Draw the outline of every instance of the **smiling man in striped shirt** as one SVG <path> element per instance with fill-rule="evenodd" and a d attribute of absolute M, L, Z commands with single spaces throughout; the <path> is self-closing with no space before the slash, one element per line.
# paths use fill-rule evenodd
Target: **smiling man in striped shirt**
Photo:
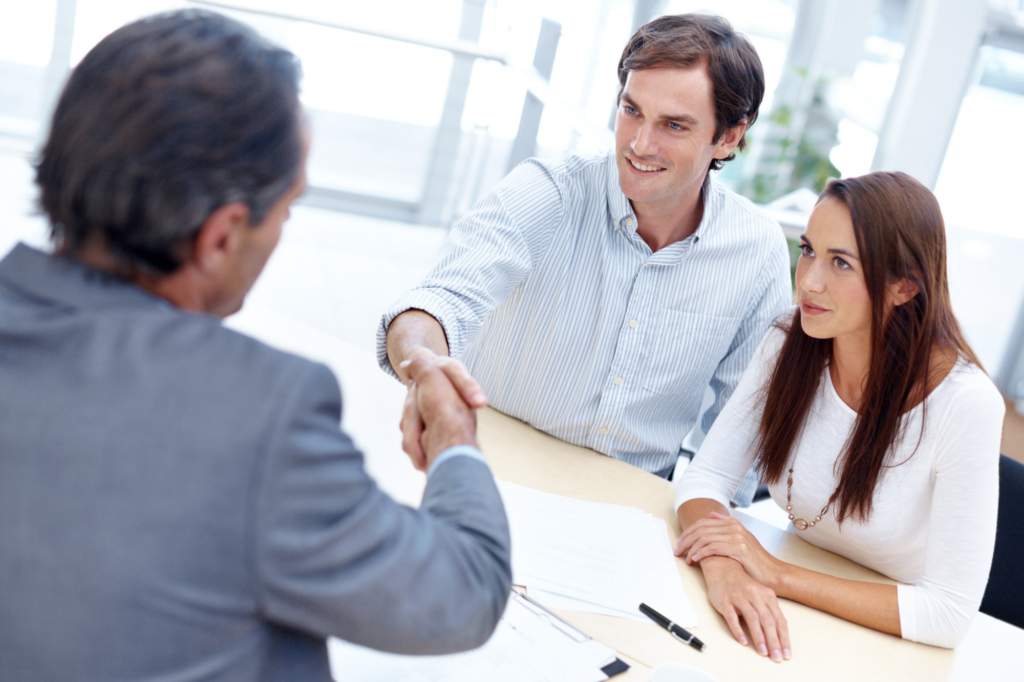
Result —
<path fill-rule="evenodd" d="M 722 186 L 710 175 L 745 147 L 745 132 L 755 121 L 764 90 L 762 65 L 752 45 L 720 17 L 693 14 L 661 17 L 641 28 L 630 40 L 619 63 L 620 92 L 613 153 L 588 157 L 570 153 L 555 161 L 530 159 L 518 167 L 455 225 L 439 261 L 420 285 L 399 299 L 383 317 L 377 336 L 380 367 L 409 383 L 399 364 L 409 358 L 425 358 L 444 368 L 473 406 L 488 404 L 566 442 L 588 447 L 669 478 L 682 442 L 697 421 L 706 387 L 712 387 L 716 400 L 704 415 L 702 429 L 707 430 L 731 395 L 767 327 L 791 300 L 788 251 L 779 225 Z M 749 505 L 757 484 L 750 474 L 733 501 Z M 415 436 L 407 434 L 406 448 L 417 465 Z"/>

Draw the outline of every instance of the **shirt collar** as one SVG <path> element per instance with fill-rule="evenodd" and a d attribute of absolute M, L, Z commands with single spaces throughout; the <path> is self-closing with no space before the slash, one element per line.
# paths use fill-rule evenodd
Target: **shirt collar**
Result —
<path fill-rule="evenodd" d="M 609 214 L 614 225 L 625 230 L 627 234 L 634 234 L 638 226 L 634 212 L 628 199 L 622 191 L 619 182 L 616 153 L 613 149 L 607 156 L 607 190 Z M 694 235 L 694 242 L 703 240 L 715 231 L 723 200 L 721 187 L 710 171 L 706 175 L 702 190 L 704 209 L 702 219 Z"/>
<path fill-rule="evenodd" d="M 37 299 L 73 309 L 91 309 L 137 307 L 172 307 L 166 301 L 150 294 L 132 283 L 95 269 L 69 258 L 47 254 L 20 242 L 0 263 L 0 282 L 12 289 Z"/>
<path fill-rule="evenodd" d="M 704 241 L 716 232 L 724 206 L 722 187 L 714 177 L 710 170 L 706 175 L 702 191 L 704 207 L 702 218 L 694 234 L 695 238 L 699 241 Z"/>
<path fill-rule="evenodd" d="M 622 191 L 619 182 L 616 151 L 612 150 L 608 155 L 606 160 L 607 176 L 607 190 L 609 214 L 613 223 L 617 227 L 624 227 L 628 233 L 634 233 L 637 227 L 635 215 L 628 199 Z M 632 221 L 631 225 L 626 224 L 627 219 Z"/>

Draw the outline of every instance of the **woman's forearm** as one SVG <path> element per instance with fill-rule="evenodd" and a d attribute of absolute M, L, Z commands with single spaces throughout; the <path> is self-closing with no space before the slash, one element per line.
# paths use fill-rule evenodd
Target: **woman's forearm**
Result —
<path fill-rule="evenodd" d="M 849 580 L 835 577 L 779 561 L 781 565 L 777 578 L 768 585 L 779 596 L 831 614 L 844 619 L 879 631 L 898 636 L 902 636 L 896 585 Z"/>
<path fill-rule="evenodd" d="M 697 551 L 704 541 L 696 542 L 686 555 L 698 559 L 706 578 L 720 570 L 730 571 L 738 564 L 754 579 L 772 590 L 777 596 L 794 601 L 876 630 L 901 636 L 897 589 L 894 585 L 847 580 L 795 566 L 773 557 L 762 548 L 755 538 L 734 519 L 704 522 L 705 528 L 696 527 L 691 533 L 703 534 L 710 543 Z M 677 514 L 685 536 L 689 534 L 686 529 L 715 512 L 726 516 L 729 512 L 718 502 L 708 499 L 692 499 L 679 506 Z M 677 553 L 692 542 L 681 537 Z"/>

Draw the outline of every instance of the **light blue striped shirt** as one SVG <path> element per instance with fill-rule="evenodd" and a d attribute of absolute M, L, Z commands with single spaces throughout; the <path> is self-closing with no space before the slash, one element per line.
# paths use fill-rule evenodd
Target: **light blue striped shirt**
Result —
<path fill-rule="evenodd" d="M 674 464 L 682 442 L 697 421 L 705 388 L 711 386 L 716 400 L 704 415 L 702 428 L 707 431 L 734 390 L 769 324 L 791 301 L 788 251 L 780 226 L 710 177 L 704 188 L 705 214 L 695 234 L 654 253 L 636 232 L 636 215 L 620 188 L 614 154 L 587 157 L 569 154 L 556 161 L 531 159 L 520 165 L 454 226 L 439 261 L 420 285 L 401 297 L 384 315 L 378 331 L 378 362 L 393 375 L 386 353 L 386 329 L 395 316 L 411 308 L 427 311 L 444 327 L 451 356 L 461 359 L 486 392 L 491 406 L 569 443 L 588 447 L 654 473 Z M 757 481 L 750 477 L 737 495 L 736 503 L 749 504 Z"/>

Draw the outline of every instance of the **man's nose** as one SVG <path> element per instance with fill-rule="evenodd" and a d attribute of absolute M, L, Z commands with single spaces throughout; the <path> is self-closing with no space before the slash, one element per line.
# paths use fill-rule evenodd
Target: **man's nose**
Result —
<path fill-rule="evenodd" d="M 639 156 L 650 156 L 655 155 L 658 151 L 658 146 L 655 138 L 655 134 L 650 125 L 644 123 L 639 126 L 635 138 L 631 145 L 632 150 Z"/>

